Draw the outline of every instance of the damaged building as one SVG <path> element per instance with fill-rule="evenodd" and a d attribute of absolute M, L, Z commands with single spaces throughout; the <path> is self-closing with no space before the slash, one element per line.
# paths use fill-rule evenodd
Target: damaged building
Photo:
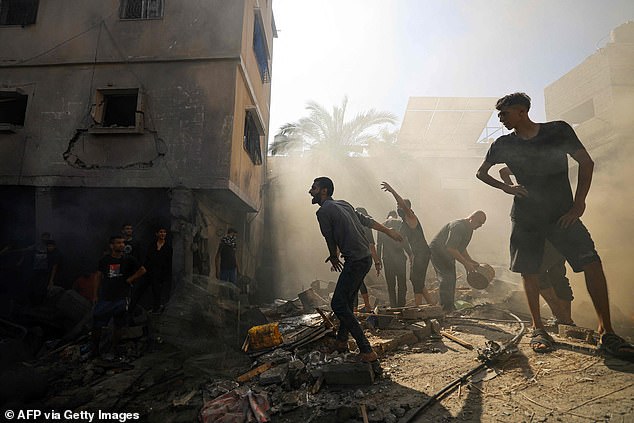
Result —
<path fill-rule="evenodd" d="M 229 226 L 239 229 L 238 255 L 243 273 L 254 280 L 261 260 L 257 246 L 262 238 L 262 212 L 270 103 L 273 38 L 277 36 L 270 0 L 218 1 L 113 0 L 94 2 L 39 0 L 41 1 L 0 1 L 0 238 L 4 246 L 23 248 L 33 244 L 41 232 L 50 232 L 64 256 L 64 285 L 68 287 L 79 274 L 93 271 L 111 235 L 118 233 L 123 223 L 134 225 L 136 237 L 149 244 L 158 225 L 169 228 L 174 249 L 173 278 L 177 283 L 194 275 L 213 275 L 216 247 Z"/>

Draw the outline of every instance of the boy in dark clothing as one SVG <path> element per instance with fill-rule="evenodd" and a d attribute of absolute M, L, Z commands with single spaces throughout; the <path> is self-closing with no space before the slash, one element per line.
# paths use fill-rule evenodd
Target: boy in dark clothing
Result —
<path fill-rule="evenodd" d="M 237 283 L 237 277 L 239 273 L 239 266 L 236 255 L 237 247 L 237 242 L 236 237 L 239 233 L 234 229 L 230 227 L 227 231 L 227 235 L 222 238 L 219 245 L 215 258 L 216 278 L 220 280 Z"/>
<path fill-rule="evenodd" d="M 114 326 L 112 340 L 112 349 L 116 353 L 121 334 L 121 329 L 125 324 L 128 299 L 130 292 L 130 286 L 147 271 L 135 258 L 124 254 L 125 245 L 123 236 L 118 235 L 110 237 L 110 245 L 111 253 L 101 258 L 98 265 L 98 274 L 95 286 L 95 296 L 97 300 L 93 310 L 92 357 L 98 357 L 102 328 L 107 326 L 112 317 Z"/>
<path fill-rule="evenodd" d="M 143 279 L 135 286 L 130 305 L 130 314 L 133 315 L 136 306 L 149 286 L 152 290 L 153 299 L 152 304 L 152 313 L 161 313 L 164 308 L 162 301 L 162 296 L 163 286 L 171 286 L 172 258 L 172 248 L 167 241 L 167 230 L 161 227 L 156 233 L 156 241 L 149 247 L 144 263 L 147 273 Z"/>
<path fill-rule="evenodd" d="M 515 131 L 499 138 L 492 144 L 476 175 L 480 180 L 513 196 L 511 246 L 511 270 L 521 273 L 534 328 L 531 345 L 535 352 L 551 352 L 554 348 L 554 342 L 545 329 L 540 315 L 539 302 L 539 273 L 546 239 L 564 256 L 575 272 L 584 272 L 589 293 L 599 320 L 598 331 L 601 335 L 600 350 L 617 357 L 634 358 L 634 347 L 615 334 L 611 324 L 606 280 L 602 265 L 589 232 L 579 218 L 583 215 L 586 205 L 585 201 L 591 184 L 594 163 L 570 126 L 562 121 L 535 123 L 529 118 L 530 98 L 524 93 L 513 93 L 498 100 L 496 107 L 500 121 L 507 129 Z M 517 179 L 517 185 L 509 185 L 491 176 L 488 172 L 492 166 L 501 163 L 506 164 Z M 568 155 L 579 164 L 577 186 L 574 198 L 568 177 Z"/>

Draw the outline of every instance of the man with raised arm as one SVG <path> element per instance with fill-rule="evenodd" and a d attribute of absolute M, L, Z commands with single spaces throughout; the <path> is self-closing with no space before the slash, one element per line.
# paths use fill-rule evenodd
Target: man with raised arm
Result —
<path fill-rule="evenodd" d="M 331 303 L 332 310 L 340 321 L 340 325 L 336 338 L 336 349 L 343 352 L 348 348 L 347 344 L 348 334 L 352 335 L 356 342 L 360 352 L 360 360 L 364 362 L 377 362 L 377 354 L 373 350 L 353 312 L 354 303 L 361 285 L 373 262 L 369 246 L 369 241 L 364 234 L 364 226 L 383 232 L 398 241 L 402 240 L 401 234 L 382 225 L 358 212 L 346 200 L 333 200 L 334 185 L 331 179 L 327 177 L 317 177 L 308 192 L 312 198 L 312 203 L 320 206 L 316 213 L 321 232 L 325 239 L 330 254 L 326 261 L 331 263 L 333 270 L 341 272 L 338 279 Z M 345 260 L 343 264 L 339 259 L 339 251 Z"/>
<path fill-rule="evenodd" d="M 634 347 L 615 334 L 611 323 L 606 279 L 600 258 L 596 251 L 590 234 L 580 219 L 585 210 L 585 202 L 591 183 L 594 163 L 570 125 L 562 121 L 539 123 L 533 122 L 528 115 L 531 103 L 529 96 L 524 93 L 513 93 L 499 99 L 496 104 L 500 121 L 506 128 L 515 132 L 500 137 L 491 144 L 484 161 L 477 172 L 476 177 L 489 185 L 515 197 L 511 214 L 512 228 L 510 241 L 511 259 L 511 270 L 521 274 L 532 318 L 533 332 L 530 344 L 534 351 L 542 353 L 553 351 L 554 341 L 545 330 L 540 314 L 539 301 L 539 272 L 542 261 L 546 239 L 565 257 L 575 272 L 584 272 L 587 287 L 599 321 L 598 331 L 601 335 L 599 350 L 612 356 L 631 359 L 634 355 Z M 494 164 L 505 164 L 516 177 L 517 184 L 509 185 L 488 174 Z M 578 180 L 574 197 L 568 175 L 568 155 L 578 163 Z"/>
<path fill-rule="evenodd" d="M 424 284 L 431 254 L 428 244 L 425 238 L 421 223 L 411 208 L 411 203 L 409 199 L 404 199 L 386 182 L 382 182 L 382 188 L 383 190 L 391 193 L 397 202 L 397 212 L 404 222 L 401 228 L 401 234 L 407 238 L 413 255 L 413 261 L 411 265 L 410 278 L 413 286 L 415 297 L 415 303 L 417 306 L 422 304 L 423 297 L 428 304 L 435 304 Z"/>

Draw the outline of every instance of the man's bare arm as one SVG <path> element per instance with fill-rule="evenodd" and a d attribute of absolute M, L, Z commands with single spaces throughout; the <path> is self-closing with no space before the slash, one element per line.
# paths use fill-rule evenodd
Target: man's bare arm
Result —
<path fill-rule="evenodd" d="M 401 234 L 393 229 L 386 227 L 383 225 L 375 221 L 373 221 L 371 228 L 373 229 L 384 233 L 394 240 L 399 242 L 404 240 Z"/>
<path fill-rule="evenodd" d="M 412 228 L 416 227 L 418 220 L 416 216 L 411 209 L 405 202 L 401 196 L 386 182 L 382 182 L 382 188 L 383 190 L 391 193 L 397 202 L 398 207 L 404 211 L 405 215 L 404 219 L 406 224 Z"/>
<path fill-rule="evenodd" d="M 463 265 L 468 273 L 474 272 L 475 270 L 475 266 L 465 257 L 456 249 L 455 248 L 447 247 L 446 249 L 451 256 L 453 257 Z"/>
<path fill-rule="evenodd" d="M 514 185 L 514 184 L 511 178 L 511 175 L 513 175 L 512 171 L 506 166 L 499 170 L 499 174 L 501 179 L 505 184 L 510 185 Z"/>
<path fill-rule="evenodd" d="M 476 173 L 476 177 L 485 183 L 493 187 L 501 190 L 509 194 L 520 197 L 528 197 L 528 192 L 524 187 L 520 185 L 508 185 L 502 181 L 498 180 L 494 178 L 489 174 L 489 170 L 493 165 L 485 161 L 484 161 Z"/>
<path fill-rule="evenodd" d="M 585 201 L 591 185 L 593 173 L 594 163 L 588 153 L 585 149 L 580 149 L 571 155 L 574 160 L 578 162 L 578 177 L 577 186 L 574 199 L 573 207 L 557 221 L 560 225 L 565 228 L 569 226 L 582 216 L 586 207 Z"/>

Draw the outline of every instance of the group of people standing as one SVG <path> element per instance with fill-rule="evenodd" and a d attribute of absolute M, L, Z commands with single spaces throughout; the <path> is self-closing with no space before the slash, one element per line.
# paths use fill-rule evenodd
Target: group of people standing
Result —
<path fill-rule="evenodd" d="M 152 313 L 161 313 L 164 307 L 162 300 L 163 287 L 170 287 L 171 277 L 172 249 L 167 239 L 167 229 L 163 227 L 157 228 L 154 240 L 143 257 L 140 242 L 133 237 L 133 228 L 131 224 L 124 224 L 121 233 L 110 237 L 109 242 L 109 252 L 100 259 L 93 294 L 95 304 L 93 309 L 92 356 L 98 356 L 102 330 L 112 320 L 114 326 L 112 340 L 112 349 L 116 354 L 121 335 L 121 330 L 130 321 L 139 302 L 149 287 L 152 291 Z"/>
<path fill-rule="evenodd" d="M 593 162 L 571 127 L 563 121 L 536 123 L 529 119 L 530 97 L 523 93 L 514 93 L 498 99 L 496 106 L 501 123 L 512 132 L 497 139 L 491 146 L 475 176 L 487 184 L 515 197 L 511 214 L 512 228 L 510 242 L 511 270 L 521 274 L 532 318 L 533 330 L 530 344 L 535 352 L 551 352 L 556 344 L 546 331 L 540 316 L 539 303 L 540 292 L 556 293 L 549 303 L 562 317 L 570 319 L 571 290 L 562 284 L 548 283 L 549 271 L 553 281 L 562 280 L 561 270 L 562 260 L 557 258 L 557 253 L 569 263 L 575 272 L 584 271 L 587 286 L 599 320 L 600 350 L 609 355 L 627 358 L 634 357 L 634 347 L 614 333 L 610 319 L 607 285 L 601 262 L 588 231 L 579 218 L 583 215 L 593 172 Z M 361 362 L 376 362 L 377 358 L 353 312 L 356 298 L 373 260 L 378 272 L 383 256 L 391 305 L 403 306 L 405 297 L 405 252 L 409 255 L 411 262 L 410 278 L 413 284 L 416 304 L 434 302 L 425 286 L 426 269 L 431 260 L 440 282 L 440 303 L 446 311 L 452 311 L 456 278 L 455 261 L 460 262 L 468 273 L 475 271 L 478 263 L 470 257 L 466 249 L 474 231 L 486 222 L 486 213 L 478 210 L 465 219 L 448 222 L 428 245 L 419 220 L 411 208 L 411 201 L 402 198 L 387 182 L 382 182 L 382 189 L 392 194 L 397 203 L 396 213 L 391 211 L 385 224 L 380 224 L 365 214 L 357 211 L 345 200 L 333 200 L 334 184 L 329 177 L 317 177 L 309 190 L 313 205 L 318 203 L 317 219 L 330 255 L 326 260 L 333 270 L 340 272 L 331 303 L 332 309 L 340 321 L 335 350 L 346 351 L 348 334 L 353 336 L 359 349 Z M 568 154 L 579 164 L 577 188 L 573 197 L 568 175 Z M 364 227 L 379 231 L 377 253 L 373 253 Z M 491 166 L 503 163 L 508 169 L 500 181 L 489 174 Z M 545 256 L 556 258 L 546 269 L 544 250 L 549 245 L 556 251 Z M 409 250 L 402 245 L 404 237 L 408 240 Z M 514 175 L 518 183 L 513 183 L 509 176 Z"/>

